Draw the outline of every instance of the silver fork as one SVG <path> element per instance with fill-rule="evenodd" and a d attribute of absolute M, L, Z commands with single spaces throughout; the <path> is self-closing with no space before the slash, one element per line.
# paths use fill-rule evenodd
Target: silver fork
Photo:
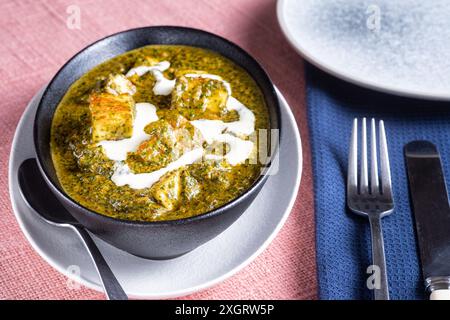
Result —
<path fill-rule="evenodd" d="M 375 281 L 374 296 L 375 300 L 389 300 L 389 295 L 383 239 L 381 220 L 384 217 L 392 213 L 394 206 L 391 178 L 385 130 L 383 121 L 379 120 L 379 143 L 380 175 L 378 175 L 378 164 L 376 134 L 376 126 L 375 119 L 371 119 L 371 138 L 370 185 L 368 174 L 368 158 L 367 137 L 366 118 L 362 118 L 361 148 L 360 175 L 358 180 L 358 121 L 355 117 L 353 124 L 349 156 L 349 160 L 347 184 L 347 204 L 351 211 L 357 214 L 368 217 L 370 223 L 372 247 L 372 258 L 374 266 L 379 268 L 380 281 Z"/>

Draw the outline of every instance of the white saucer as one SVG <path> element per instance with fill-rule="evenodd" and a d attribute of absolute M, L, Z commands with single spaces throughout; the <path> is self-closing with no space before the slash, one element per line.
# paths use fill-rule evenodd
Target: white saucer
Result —
<path fill-rule="evenodd" d="M 279 94 L 282 113 L 282 136 L 280 148 L 280 162 L 278 174 L 270 176 L 263 189 L 248 210 L 229 228 L 215 239 L 179 258 L 163 261 L 146 260 L 126 253 L 94 237 L 95 241 L 124 289 L 130 297 L 141 298 L 166 298 L 186 295 L 212 286 L 230 277 L 248 264 L 265 249 L 278 232 L 288 217 L 296 197 L 300 182 L 302 167 L 302 154 L 300 137 L 296 122 L 284 98 Z M 90 288 L 102 291 L 97 273 L 84 247 L 78 237 L 71 229 L 53 226 L 43 221 L 23 200 L 18 189 L 17 170 L 23 160 L 34 156 L 34 146 L 32 142 L 32 132 L 35 110 L 41 95 L 39 92 L 32 100 L 25 111 L 17 127 L 12 146 L 9 165 L 9 187 L 13 210 L 20 227 L 33 248 L 52 266 L 60 272 Z M 78 266 L 81 272 L 79 276 L 74 272 L 73 265 Z"/>
<path fill-rule="evenodd" d="M 307 60 L 325 71 L 350 82 L 373 89 L 389 93 L 420 98 L 450 100 L 450 8 L 448 0 L 435 0 L 431 1 L 415 0 L 392 1 L 387 0 L 278 0 L 277 7 L 278 20 L 285 36 L 295 49 Z"/>

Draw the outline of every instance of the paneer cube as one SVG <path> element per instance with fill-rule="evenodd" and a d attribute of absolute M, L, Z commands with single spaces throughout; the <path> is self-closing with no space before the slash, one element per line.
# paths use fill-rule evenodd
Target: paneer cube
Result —
<path fill-rule="evenodd" d="M 169 210 L 175 209 L 180 199 L 181 191 L 182 187 L 181 182 L 181 174 L 180 170 L 175 170 L 177 171 L 172 171 L 166 174 L 157 182 L 153 185 L 151 189 L 151 193 L 155 200 L 164 207 Z"/>
<path fill-rule="evenodd" d="M 231 165 L 225 160 L 218 161 L 212 160 L 202 161 L 203 162 L 191 165 L 191 173 L 193 177 L 200 181 L 208 181 L 216 186 L 221 188 L 226 189 L 230 186 L 233 180 L 232 169 Z"/>
<path fill-rule="evenodd" d="M 96 143 L 103 140 L 119 140 L 132 137 L 133 124 L 135 112 L 135 105 L 134 101 L 130 95 L 115 95 L 107 93 L 95 93 L 90 96 L 90 102 L 89 107 L 91 115 L 92 135 L 92 142 Z"/>
<path fill-rule="evenodd" d="M 134 172 L 148 172 L 156 170 L 166 166 L 175 159 L 178 155 L 174 149 L 176 143 L 176 139 L 173 128 L 164 120 L 160 119 L 160 120 L 150 123 L 145 129 L 146 132 L 150 137 L 139 145 L 136 151 L 128 154 L 127 159 L 127 163 Z"/>
<path fill-rule="evenodd" d="M 203 118 L 215 119 L 219 119 L 228 112 L 226 104 L 229 94 L 229 89 L 224 81 L 219 77 L 214 75 L 210 75 L 200 71 L 187 71 L 178 75 L 176 79 L 175 87 L 172 93 L 172 107 L 177 109 L 187 118 L 191 120 Z"/>
<path fill-rule="evenodd" d="M 166 115 L 165 117 L 154 122 L 149 123 L 144 130 L 151 137 L 140 144 L 136 151 L 128 154 L 127 159 L 127 163 L 134 172 L 147 172 L 157 170 L 166 166 L 171 162 L 176 160 L 186 152 L 192 150 L 195 146 L 199 146 L 202 142 L 201 134 L 183 117 L 179 115 Z"/>
<path fill-rule="evenodd" d="M 121 74 L 116 74 L 114 75 L 110 75 L 106 84 L 106 88 L 105 89 L 108 93 L 116 95 L 126 94 L 133 95 L 136 93 L 136 88 L 131 81 L 127 79 L 128 78 Z"/>
<path fill-rule="evenodd" d="M 198 196 L 201 191 L 201 187 L 197 179 L 196 179 L 186 170 L 185 169 L 182 173 L 182 193 L 184 198 L 189 201 L 194 199 Z"/>

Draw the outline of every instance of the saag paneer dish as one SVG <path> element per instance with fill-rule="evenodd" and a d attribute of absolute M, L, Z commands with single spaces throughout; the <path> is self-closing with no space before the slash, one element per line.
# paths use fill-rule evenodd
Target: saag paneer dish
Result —
<path fill-rule="evenodd" d="M 51 134 L 51 144 L 52 156 L 59 180 L 66 193 L 78 203 L 96 212 L 112 217 L 130 220 L 152 221 L 180 219 L 201 214 L 227 203 L 248 189 L 260 174 L 261 168 L 257 161 L 250 161 L 258 151 L 254 137 L 258 129 L 268 129 L 269 121 L 263 95 L 253 79 L 241 68 L 219 54 L 203 49 L 185 46 L 152 45 L 131 51 L 107 61 L 88 72 L 72 85 L 58 106 L 53 119 Z"/>

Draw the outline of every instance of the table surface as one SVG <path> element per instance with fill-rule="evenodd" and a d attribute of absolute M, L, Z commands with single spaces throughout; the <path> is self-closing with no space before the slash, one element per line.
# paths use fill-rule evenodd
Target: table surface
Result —
<path fill-rule="evenodd" d="M 306 112 L 305 95 L 304 63 L 284 39 L 276 20 L 276 0 L 161 0 L 147 1 L 41 0 L 5 0 L 0 2 L 0 69 L 1 87 L 0 121 L 1 125 L 0 148 L 0 299 L 104 299 L 104 294 L 86 288 L 70 289 L 66 278 L 51 267 L 34 251 L 20 230 L 12 211 L 8 191 L 8 160 L 14 131 L 27 103 L 40 87 L 49 81 L 66 60 L 90 43 L 107 35 L 131 28 L 156 25 L 176 25 L 194 27 L 218 34 L 234 42 L 250 53 L 265 67 L 273 81 L 285 96 L 297 120 L 302 138 L 304 161 L 302 183 L 292 212 L 284 227 L 266 250 L 253 262 L 234 276 L 214 287 L 183 298 L 188 299 L 316 299 L 317 293 L 314 216 L 311 164 Z M 73 12 L 80 9 L 79 29 L 73 27 Z"/>

